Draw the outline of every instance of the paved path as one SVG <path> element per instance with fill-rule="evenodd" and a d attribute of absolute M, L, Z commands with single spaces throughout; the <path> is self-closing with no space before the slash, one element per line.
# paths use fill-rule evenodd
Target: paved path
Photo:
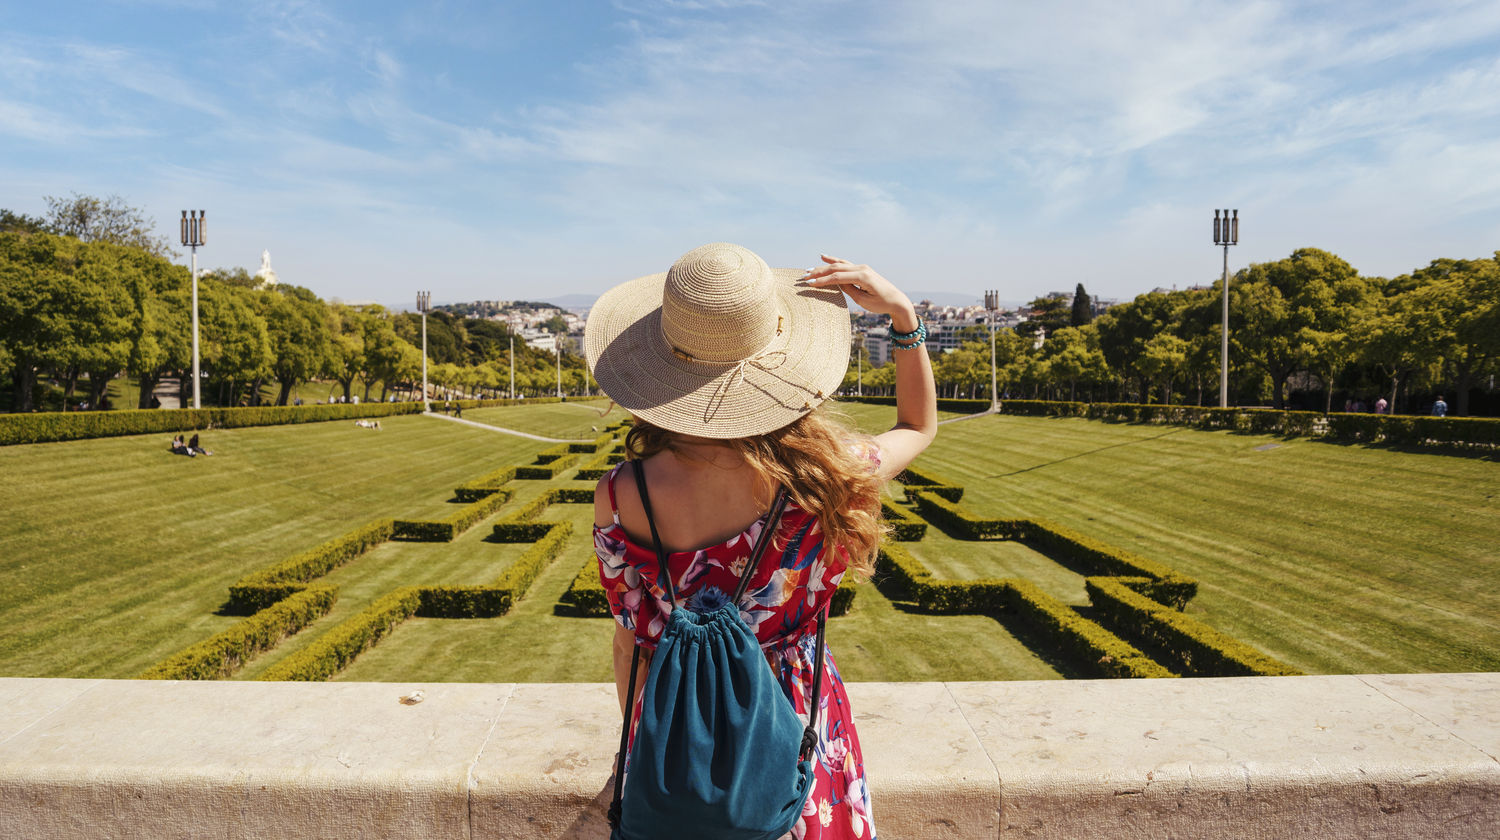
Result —
<path fill-rule="evenodd" d="M 951 418 L 938 421 L 938 425 L 967 420 L 998 414 L 1000 412 L 993 410 L 986 410 L 986 411 L 974 414 Z"/>
<path fill-rule="evenodd" d="M 593 438 L 585 439 L 562 439 L 542 436 L 455 417 L 435 412 L 423 412 L 424 416 L 432 417 L 444 420 L 468 425 L 490 431 L 507 434 L 540 441 L 557 443 L 592 442 Z"/>

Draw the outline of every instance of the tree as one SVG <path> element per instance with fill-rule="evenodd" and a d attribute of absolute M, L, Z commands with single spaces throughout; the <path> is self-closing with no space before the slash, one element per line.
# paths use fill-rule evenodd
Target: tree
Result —
<path fill-rule="evenodd" d="M 1070 326 L 1081 326 L 1092 322 L 1094 318 L 1092 307 L 1092 300 L 1085 290 L 1082 283 L 1077 283 L 1070 315 Z"/>
<path fill-rule="evenodd" d="M 141 249 L 157 256 L 165 257 L 173 255 L 168 239 L 154 233 L 154 224 L 147 220 L 140 209 L 128 205 L 121 197 L 114 195 L 103 199 L 74 193 L 71 198 L 43 197 L 48 209 L 44 218 L 50 233 L 73 237 L 85 242 L 107 242 Z"/>
<path fill-rule="evenodd" d="M 1079 382 L 1091 383 L 1106 380 L 1109 375 L 1109 367 L 1099 346 L 1097 327 L 1089 326 L 1079 327 L 1063 327 L 1049 337 L 1042 347 L 1042 358 L 1046 366 L 1046 375 L 1054 382 L 1067 382 L 1069 386 L 1069 400 L 1076 399 L 1076 387 Z"/>
<path fill-rule="evenodd" d="M 240 402 L 242 389 L 248 388 L 248 402 L 259 403 L 259 385 L 271 374 L 271 367 L 274 360 L 266 322 L 257 312 L 251 299 L 252 291 L 208 280 L 200 282 L 200 323 L 201 355 L 204 372 L 225 394 L 220 404 L 234 405 Z"/>
<path fill-rule="evenodd" d="M 1272 263 L 1254 264 L 1239 273 L 1231 289 L 1231 340 L 1245 358 L 1267 373 L 1272 383 L 1274 408 L 1285 408 L 1285 383 L 1292 374 L 1315 363 L 1317 346 L 1310 340 L 1313 335 L 1344 330 L 1362 302 L 1370 293 L 1370 283 L 1345 261 L 1329 252 L 1304 247 L 1286 258 Z"/>
<path fill-rule="evenodd" d="M 1048 336 L 1069 325 L 1070 315 L 1068 304 L 1064 297 L 1056 296 L 1035 298 L 1027 307 L 1027 320 L 1021 322 L 1016 328 L 1017 333 L 1030 337 L 1036 335 L 1043 328 Z"/>
<path fill-rule="evenodd" d="M 257 310 L 266 322 L 272 357 L 271 371 L 279 386 L 275 405 L 287 405 L 292 390 L 298 383 L 306 381 L 334 366 L 332 355 L 331 336 L 325 307 L 321 301 L 309 302 L 301 297 L 285 294 L 280 288 L 256 292 Z"/>
<path fill-rule="evenodd" d="M 1138 398 L 1143 401 L 1148 399 L 1148 383 L 1152 380 L 1139 366 L 1145 351 L 1147 342 L 1173 325 L 1179 311 L 1172 297 L 1163 292 L 1152 292 L 1140 295 L 1130 302 L 1113 307 L 1092 323 L 1098 334 L 1099 347 L 1108 365 L 1120 376 L 1136 378 Z"/>
<path fill-rule="evenodd" d="M 1189 343 L 1169 332 L 1160 332 L 1145 343 L 1144 350 L 1137 364 L 1140 371 L 1147 379 L 1156 382 L 1162 388 L 1162 403 L 1168 405 L 1172 403 L 1173 384 L 1187 365 Z"/>
<path fill-rule="evenodd" d="M 41 233 L 47 231 L 47 222 L 43 219 L 15 213 L 7 209 L 0 209 L 0 233 L 12 232 L 19 233 Z"/>
<path fill-rule="evenodd" d="M 1471 260 L 1438 259 L 1411 274 L 1417 285 L 1411 292 L 1410 307 L 1431 312 L 1428 322 L 1433 333 L 1425 337 L 1425 342 L 1438 354 L 1453 377 L 1456 391 L 1454 413 L 1460 416 L 1468 415 L 1469 394 L 1475 374 L 1500 356 L 1500 251 L 1496 251 L 1493 259 Z"/>

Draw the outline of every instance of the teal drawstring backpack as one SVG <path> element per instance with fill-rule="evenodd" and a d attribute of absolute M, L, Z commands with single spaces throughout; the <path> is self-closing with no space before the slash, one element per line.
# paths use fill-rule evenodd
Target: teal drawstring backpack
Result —
<path fill-rule="evenodd" d="M 810 758 L 815 745 L 826 613 L 819 614 L 814 677 L 808 724 L 804 728 L 771 671 L 755 636 L 740 617 L 738 604 L 777 527 L 786 504 L 786 491 L 780 489 L 731 600 L 711 611 L 697 613 L 678 603 L 655 523 L 640 461 L 634 462 L 634 472 L 659 562 L 659 579 L 673 608 L 651 663 L 642 695 L 642 710 L 630 756 L 629 780 L 623 778 L 632 708 L 627 702 L 609 817 L 612 840 L 644 840 L 672 836 L 690 836 L 707 840 L 776 840 L 789 832 L 800 816 L 815 776 Z M 627 696 L 633 700 L 640 648 L 635 646 Z"/>

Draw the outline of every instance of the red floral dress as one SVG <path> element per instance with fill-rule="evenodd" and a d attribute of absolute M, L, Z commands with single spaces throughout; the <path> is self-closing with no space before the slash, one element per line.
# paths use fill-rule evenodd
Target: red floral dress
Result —
<path fill-rule="evenodd" d="M 805 720 L 813 681 L 817 614 L 824 608 L 845 572 L 848 560 L 842 548 L 826 557 L 818 518 L 788 502 L 776 536 L 750 580 L 739 613 L 760 642 L 772 670 L 799 715 Z M 820 698 L 814 784 L 790 836 L 796 840 L 875 839 L 861 752 L 843 682 L 825 643 L 825 663 Z M 613 523 L 593 531 L 601 578 L 613 615 L 621 627 L 635 630 L 638 644 L 654 650 L 672 608 L 658 579 L 658 562 L 654 547 L 634 544 L 620 525 L 614 493 L 619 466 L 607 476 Z M 697 550 L 669 553 L 668 564 L 679 599 L 695 611 L 708 612 L 728 600 L 754 544 L 767 522 L 764 517 L 725 543 Z M 632 720 L 639 718 L 639 701 Z"/>

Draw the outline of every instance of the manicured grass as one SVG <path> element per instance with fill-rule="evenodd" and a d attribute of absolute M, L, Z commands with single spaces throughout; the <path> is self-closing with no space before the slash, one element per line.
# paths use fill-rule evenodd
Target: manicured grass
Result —
<path fill-rule="evenodd" d="M 1200 581 L 1199 595 L 1187 608 L 1197 618 L 1308 673 L 1341 673 L 1500 670 L 1500 473 L 1493 460 L 1168 427 L 1111 424 L 1082 420 L 999 416 L 946 424 L 921 464 L 968 489 L 963 505 L 988 515 L 1048 518 L 1166 564 Z"/>
<path fill-rule="evenodd" d="M 980 516 L 1047 518 L 1171 566 L 1201 581 L 1192 615 L 1309 673 L 1500 670 L 1500 579 L 1493 546 L 1500 543 L 1500 474 L 1490 460 L 1151 426 L 998 416 L 945 424 L 920 466 L 967 489 L 962 505 Z M 341 423 L 218 431 L 204 437 L 213 458 L 170 456 L 165 435 L 1 448 L 0 617 L 0 676 L 127 677 L 239 620 L 215 614 L 235 579 L 381 516 L 436 518 L 452 511 L 451 488 L 505 464 L 525 464 L 549 444 L 412 415 L 387 419 L 380 433 Z M 600 681 L 609 679 L 610 620 L 557 615 L 553 609 L 574 575 L 591 558 L 589 505 L 557 504 L 540 518 L 572 522 L 573 539 L 508 615 L 491 619 L 411 619 L 337 677 L 352 680 L 439 681 Z M 920 615 L 862 583 L 853 613 L 831 621 L 828 640 L 846 680 L 1054 679 L 1059 673 L 992 617 Z M 332 612 L 237 674 L 250 679 L 399 585 L 487 583 L 527 547 L 490 542 L 488 520 L 448 544 L 389 542 L 325 576 L 341 593 Z M 1025 577 L 1068 604 L 1086 605 L 1080 577 L 1019 543 L 955 541 L 932 527 L 926 540 L 908 546 L 938 577 Z M 463 417 L 548 436 L 589 438 L 607 423 L 588 402 L 470 410 Z M 888 428 L 895 413 L 888 407 L 849 405 L 847 415 L 870 432 Z M 497 517 L 545 489 L 546 481 L 516 481 L 517 496 Z"/>
<path fill-rule="evenodd" d="M 214 614 L 227 598 L 227 586 L 242 576 L 381 516 L 424 516 L 441 511 L 454 486 L 504 464 L 528 460 L 546 444 L 419 416 L 386 418 L 383 431 L 359 429 L 349 422 L 213 431 L 202 436 L 214 456 L 191 459 L 167 452 L 167 435 L 139 436 L 0 448 L 0 510 L 0 622 L 0 676 L 129 677 L 236 620 Z"/>
<path fill-rule="evenodd" d="M 562 439 L 594 439 L 606 426 L 628 419 L 629 415 L 618 407 L 612 407 L 606 399 L 595 400 L 499 406 L 465 410 L 460 416 L 464 419 L 533 434 Z M 435 401 L 434 408 L 439 409 L 443 403 Z M 608 413 L 600 416 L 607 407 Z"/>

